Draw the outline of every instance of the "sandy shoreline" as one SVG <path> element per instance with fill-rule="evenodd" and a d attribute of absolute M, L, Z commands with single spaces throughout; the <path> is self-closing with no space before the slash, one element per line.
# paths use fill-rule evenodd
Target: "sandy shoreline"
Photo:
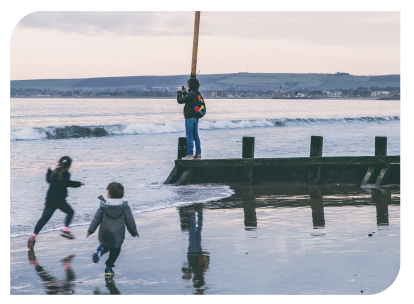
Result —
<path fill-rule="evenodd" d="M 111 283 L 104 280 L 105 255 L 97 265 L 92 262 L 91 256 L 98 244 L 96 233 L 86 240 L 87 226 L 77 226 L 72 229 L 77 238 L 71 241 L 63 238 L 56 232 L 40 234 L 34 250 L 38 266 L 28 260 L 27 237 L 10 238 L 10 294 L 131 294 L 158 295 L 211 294 L 226 295 L 249 294 L 375 294 L 388 288 L 398 275 L 400 259 L 399 224 L 399 197 L 397 202 L 388 206 L 387 225 L 377 225 L 376 214 L 383 208 L 372 204 L 374 196 L 361 197 L 356 204 L 344 204 L 339 208 L 327 198 L 324 202 L 323 223 L 315 216 L 315 210 L 308 203 L 313 204 L 314 200 L 291 196 L 285 201 L 277 201 L 268 206 L 260 204 L 269 194 L 256 195 L 255 202 L 234 197 L 232 204 L 224 208 L 193 206 L 182 208 L 172 208 L 135 215 L 140 238 L 133 238 L 127 235 L 115 268 L 116 274 Z M 69 271 L 65 270 L 65 263 L 60 261 L 71 255 L 76 255 L 71 261 Z M 291 205 L 289 199 L 298 202 Z"/>

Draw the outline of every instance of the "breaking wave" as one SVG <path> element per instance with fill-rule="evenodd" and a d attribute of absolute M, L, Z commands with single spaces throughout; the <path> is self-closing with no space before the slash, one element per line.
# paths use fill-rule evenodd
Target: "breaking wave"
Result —
<path fill-rule="evenodd" d="M 92 137 L 151 134 L 171 133 L 184 132 L 185 130 L 184 124 L 181 120 L 180 122 L 169 122 L 161 124 L 155 124 L 151 123 L 145 124 L 114 125 L 98 126 L 78 126 L 74 125 L 61 127 L 31 128 L 30 127 L 11 130 L 10 137 L 11 141 L 20 140 L 27 140 L 62 139 Z M 202 130 L 223 129 L 239 129 L 265 127 L 282 127 L 323 124 L 365 123 L 376 123 L 380 124 L 395 121 L 400 121 L 400 116 L 383 116 L 380 117 L 333 118 L 326 119 L 312 118 L 300 118 L 292 119 L 288 118 L 276 119 L 246 120 L 224 120 L 218 121 L 200 120 L 199 128 Z"/>

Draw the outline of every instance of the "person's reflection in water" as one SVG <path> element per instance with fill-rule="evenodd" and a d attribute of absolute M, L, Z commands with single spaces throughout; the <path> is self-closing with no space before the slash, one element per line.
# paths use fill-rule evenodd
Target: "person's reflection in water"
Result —
<path fill-rule="evenodd" d="M 106 292 L 106 293 L 100 291 L 99 288 L 96 288 L 94 292 L 94 295 L 118 295 L 122 294 L 120 292 L 117 288 L 113 279 L 114 278 L 105 278 L 106 284 L 106 286 L 109 291 L 109 293 Z"/>
<path fill-rule="evenodd" d="M 45 284 L 47 294 L 74 294 L 74 283 L 71 283 L 76 279 L 74 272 L 71 267 L 71 261 L 76 255 L 70 255 L 62 260 L 61 261 L 63 266 L 66 273 L 65 279 L 61 280 L 57 279 L 46 271 L 43 267 L 39 265 L 36 257 L 33 250 L 28 250 L 28 257 L 29 261 L 34 267 L 38 276 L 42 279 Z"/>
<path fill-rule="evenodd" d="M 183 274 L 182 278 L 185 280 L 189 280 L 192 278 L 194 288 L 196 288 L 196 294 L 203 294 L 205 289 L 206 288 L 201 288 L 205 285 L 204 276 L 209 264 L 209 252 L 203 252 L 201 245 L 201 234 L 203 222 L 203 213 L 201 207 L 197 208 L 197 212 L 195 209 L 189 209 L 182 207 L 180 210 L 180 218 L 182 223 L 189 223 L 189 243 L 187 257 L 188 262 L 183 265 L 182 270 Z M 183 225 L 181 225 L 183 231 Z"/>

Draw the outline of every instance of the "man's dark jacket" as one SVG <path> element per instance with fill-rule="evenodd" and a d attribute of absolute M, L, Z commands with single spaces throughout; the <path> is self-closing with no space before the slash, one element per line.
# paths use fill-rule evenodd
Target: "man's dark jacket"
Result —
<path fill-rule="evenodd" d="M 185 118 L 190 118 L 195 117 L 194 110 L 194 106 L 198 100 L 198 92 L 191 91 L 187 92 L 178 91 L 177 94 L 177 102 L 180 104 L 186 103 L 185 104 L 183 111 L 183 113 Z"/>

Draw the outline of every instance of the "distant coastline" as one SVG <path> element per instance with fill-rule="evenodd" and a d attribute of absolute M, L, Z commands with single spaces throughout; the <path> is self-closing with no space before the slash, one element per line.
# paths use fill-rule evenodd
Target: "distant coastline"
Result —
<path fill-rule="evenodd" d="M 391 100 L 399 98 L 400 90 L 400 75 L 364 76 L 357 76 L 346 73 L 326 74 L 263 73 L 237 73 L 233 74 L 223 74 L 197 75 L 201 85 L 201 93 L 205 99 L 323 99 L 330 98 L 341 99 L 352 98 L 363 99 L 368 98 L 372 99 L 385 98 Z M 110 98 L 147 99 L 167 99 L 176 98 L 176 89 L 188 81 L 188 75 L 176 75 L 174 76 L 140 76 L 73 79 L 54 79 L 20 80 L 10 82 L 10 96 L 21 98 Z"/>
<path fill-rule="evenodd" d="M 385 97 L 381 98 L 373 97 L 317 97 L 313 98 L 309 97 L 287 97 L 283 98 L 275 97 L 271 98 L 253 97 L 205 97 L 206 100 L 223 99 L 229 100 L 240 99 L 258 99 L 291 100 L 327 100 L 400 100 L 399 96 L 397 97 Z M 59 97 L 49 96 L 10 96 L 11 99 L 17 99 L 15 98 L 26 99 L 175 99 L 175 97 L 168 96 L 168 97 L 140 97 L 132 96 L 134 97 L 116 96 L 101 96 L 95 97 L 73 96 L 63 96 Z"/>

